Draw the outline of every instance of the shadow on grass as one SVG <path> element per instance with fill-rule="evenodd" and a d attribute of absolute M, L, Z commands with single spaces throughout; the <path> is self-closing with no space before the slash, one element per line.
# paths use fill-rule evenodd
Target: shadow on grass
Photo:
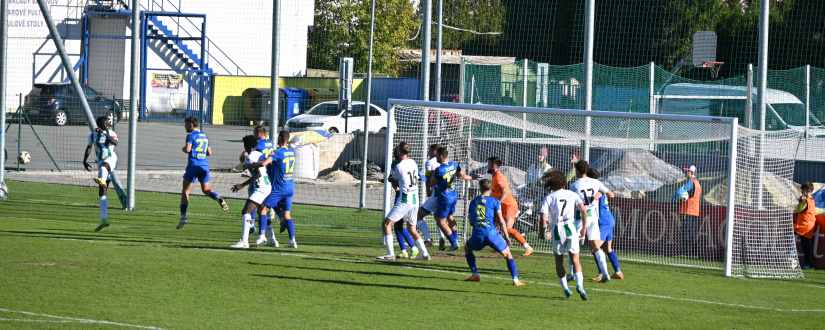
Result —
<path fill-rule="evenodd" d="M 340 269 L 324 268 L 318 267 L 310 267 L 287 265 L 282 265 L 250 262 L 249 265 L 262 266 L 269 266 L 289 268 L 308 270 L 315 271 L 323 271 L 341 273 L 351 273 L 367 275 L 388 276 L 394 276 L 408 278 L 436 279 L 444 279 L 439 277 L 433 276 L 427 276 L 413 275 L 394 273 L 389 272 L 367 271 L 352 270 Z"/>

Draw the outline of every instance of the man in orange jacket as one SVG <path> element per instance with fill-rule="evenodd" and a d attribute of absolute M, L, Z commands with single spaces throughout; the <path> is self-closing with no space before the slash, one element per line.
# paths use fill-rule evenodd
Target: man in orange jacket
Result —
<path fill-rule="evenodd" d="M 695 165 L 691 165 L 684 169 L 688 181 L 673 194 L 671 201 L 674 204 L 678 199 L 680 202 L 680 209 L 679 213 L 682 221 L 682 236 L 683 256 L 691 258 L 698 258 L 698 237 L 697 228 L 699 217 L 702 187 L 699 181 L 696 177 L 697 170 Z M 686 193 L 687 199 L 683 198 Z"/>
<path fill-rule="evenodd" d="M 800 242 L 804 256 L 804 261 L 802 269 L 810 269 L 812 265 L 814 251 L 813 251 L 811 242 L 816 222 L 815 216 L 816 212 L 815 202 L 811 194 L 813 190 L 813 186 L 811 182 L 806 182 L 801 185 L 802 196 L 799 199 L 799 203 L 794 212 L 798 214 L 794 224 L 794 230 Z"/>

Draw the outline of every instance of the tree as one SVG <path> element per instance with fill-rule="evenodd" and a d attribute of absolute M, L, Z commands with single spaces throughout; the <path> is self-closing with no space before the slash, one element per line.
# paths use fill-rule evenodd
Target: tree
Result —
<path fill-rule="evenodd" d="M 307 63 L 312 68 L 337 71 L 340 57 L 353 57 L 356 72 L 366 72 L 368 64 L 371 0 L 315 0 L 315 21 L 309 32 Z M 406 46 L 406 41 L 415 34 L 417 24 L 414 19 L 414 9 L 409 0 L 376 0 L 376 13 L 374 39 L 373 71 L 397 76 L 403 67 L 394 49 Z"/>

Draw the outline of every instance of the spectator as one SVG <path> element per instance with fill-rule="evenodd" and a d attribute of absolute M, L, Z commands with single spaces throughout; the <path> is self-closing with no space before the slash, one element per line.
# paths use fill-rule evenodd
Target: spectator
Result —
<path fill-rule="evenodd" d="M 814 252 L 812 248 L 811 240 L 813 235 L 815 224 L 815 217 L 816 211 L 815 202 L 811 194 L 813 190 L 813 184 L 810 182 L 806 182 L 801 185 L 801 190 L 802 194 L 799 199 L 799 203 L 794 212 L 798 214 L 794 223 L 794 231 L 800 241 L 801 248 L 804 255 L 804 261 L 802 269 L 810 269 L 812 264 L 812 257 Z"/>

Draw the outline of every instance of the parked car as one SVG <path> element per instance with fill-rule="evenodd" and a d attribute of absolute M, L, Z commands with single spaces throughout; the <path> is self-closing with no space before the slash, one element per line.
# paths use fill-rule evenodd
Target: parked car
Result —
<path fill-rule="evenodd" d="M 71 123 L 86 123 L 86 117 L 80 101 L 70 83 L 37 83 L 25 98 L 24 107 L 25 112 L 31 120 L 45 122 L 61 126 Z M 120 106 L 116 101 L 104 97 L 87 85 L 81 85 L 91 111 L 94 117 L 107 116 L 110 124 L 120 120 Z"/>
<path fill-rule="evenodd" d="M 286 122 L 285 129 L 290 132 L 306 131 L 311 130 L 323 130 L 333 134 L 338 133 L 349 133 L 358 130 L 363 130 L 364 120 L 364 112 L 365 106 L 364 102 L 356 101 L 352 103 L 352 111 L 347 118 L 344 111 L 339 109 L 339 105 L 337 101 L 321 102 L 310 109 L 307 113 L 296 116 Z M 380 108 L 372 104 L 370 108 L 369 116 L 370 120 L 369 127 L 369 132 L 378 132 L 387 129 L 387 112 Z M 391 126 L 395 127 L 394 121 Z"/>

